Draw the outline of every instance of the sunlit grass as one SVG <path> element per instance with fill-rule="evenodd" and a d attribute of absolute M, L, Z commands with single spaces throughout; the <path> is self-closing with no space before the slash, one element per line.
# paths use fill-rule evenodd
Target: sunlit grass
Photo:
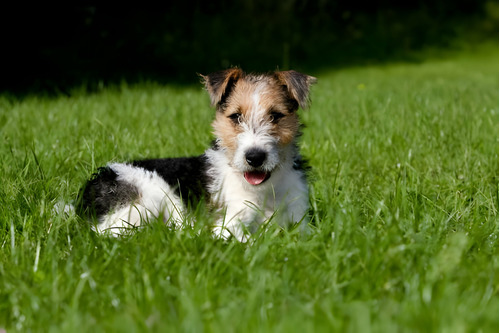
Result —
<path fill-rule="evenodd" d="M 275 226 L 256 236 L 252 245 L 215 240 L 202 226 L 211 221 L 203 208 L 196 213 L 199 222 L 193 230 L 171 230 L 156 222 L 124 238 L 110 239 L 96 236 L 75 216 L 66 217 L 53 212 L 57 202 L 70 202 L 89 173 L 111 160 L 200 154 L 210 142 L 213 111 L 202 87 L 176 87 L 147 84 L 109 88 L 90 94 L 77 90 L 69 97 L 29 96 L 21 100 L 6 96 L 0 97 L 0 170 L 3 179 L 0 189 L 0 329 L 27 331 L 167 331 L 369 331 L 498 331 L 498 55 L 496 47 L 416 64 L 397 64 L 314 73 L 320 81 L 313 89 L 311 109 L 300 113 L 306 125 L 300 148 L 312 167 L 310 179 L 312 234 L 300 235 L 297 230 L 282 232 Z"/>

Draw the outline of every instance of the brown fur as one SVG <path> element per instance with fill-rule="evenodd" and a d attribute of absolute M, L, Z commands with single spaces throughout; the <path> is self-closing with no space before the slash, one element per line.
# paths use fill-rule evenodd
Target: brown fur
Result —
<path fill-rule="evenodd" d="M 220 140 L 219 142 L 221 146 L 225 147 L 232 155 L 237 148 L 237 142 L 236 138 L 237 134 L 241 132 L 241 128 L 235 125 L 227 116 L 222 113 L 217 113 L 216 118 L 212 124 L 214 131 L 215 136 Z"/>
<path fill-rule="evenodd" d="M 229 117 L 234 114 L 241 114 L 242 121 L 250 121 L 256 109 L 254 95 L 259 94 L 259 102 L 258 109 L 264 111 L 261 121 L 270 123 L 270 134 L 278 139 L 279 145 L 287 145 L 293 142 L 298 133 L 300 125 L 296 111 L 299 106 L 303 108 L 307 107 L 309 102 L 308 94 L 310 85 L 317 80 L 313 77 L 293 71 L 279 72 L 261 75 L 245 74 L 238 67 L 202 77 L 206 87 L 211 97 L 212 104 L 216 106 L 218 112 L 213 123 L 214 133 L 219 140 L 220 145 L 225 148 L 231 153 L 237 149 L 237 136 L 242 130 L 242 126 Z M 284 115 L 278 120 L 272 121 L 273 113 Z"/>

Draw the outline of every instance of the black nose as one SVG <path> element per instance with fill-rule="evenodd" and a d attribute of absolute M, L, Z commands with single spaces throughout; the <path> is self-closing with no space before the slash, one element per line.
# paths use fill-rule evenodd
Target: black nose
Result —
<path fill-rule="evenodd" d="M 253 167 L 259 167 L 262 165 L 266 158 L 266 152 L 259 149 L 254 148 L 249 150 L 248 150 L 245 155 L 246 160 L 249 165 Z"/>

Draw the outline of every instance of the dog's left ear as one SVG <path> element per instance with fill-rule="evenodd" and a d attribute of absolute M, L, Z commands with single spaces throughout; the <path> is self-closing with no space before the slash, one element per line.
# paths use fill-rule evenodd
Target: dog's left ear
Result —
<path fill-rule="evenodd" d="M 200 75 L 205 86 L 210 96 L 211 101 L 211 105 L 214 106 L 222 104 L 229 95 L 234 85 L 239 78 L 243 76 L 242 70 L 238 68 L 229 69 L 213 73 L 206 76 Z"/>
<path fill-rule="evenodd" d="M 310 86 L 318 81 L 315 77 L 314 77 L 291 70 L 289 71 L 284 71 L 274 72 L 279 82 L 287 87 L 289 93 L 293 99 L 297 101 L 298 105 L 303 109 L 308 107 L 310 103 L 309 94 Z"/>

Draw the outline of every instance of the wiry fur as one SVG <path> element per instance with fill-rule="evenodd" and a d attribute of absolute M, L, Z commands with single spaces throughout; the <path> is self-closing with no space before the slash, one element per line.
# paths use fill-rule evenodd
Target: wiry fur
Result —
<path fill-rule="evenodd" d="M 246 240 L 247 231 L 254 232 L 257 226 L 271 218 L 282 226 L 303 221 L 308 209 L 308 190 L 304 172 L 298 166 L 303 165 L 296 142 L 300 127 L 297 111 L 299 107 L 306 108 L 309 103 L 309 88 L 316 78 L 293 71 L 278 72 L 257 75 L 244 73 L 239 67 L 201 77 L 216 109 L 216 116 L 212 125 L 216 139 L 214 145 L 201 156 L 184 158 L 142 160 L 129 163 L 113 163 L 99 170 L 81 191 L 78 207 L 81 214 L 98 219 L 96 230 L 103 232 L 121 233 L 127 226 L 136 226 L 152 218 L 160 218 L 174 226 L 181 226 L 185 221 L 185 204 L 205 198 L 218 210 L 220 216 L 215 225 L 214 234 L 227 238 L 232 235 L 242 241 Z"/>

